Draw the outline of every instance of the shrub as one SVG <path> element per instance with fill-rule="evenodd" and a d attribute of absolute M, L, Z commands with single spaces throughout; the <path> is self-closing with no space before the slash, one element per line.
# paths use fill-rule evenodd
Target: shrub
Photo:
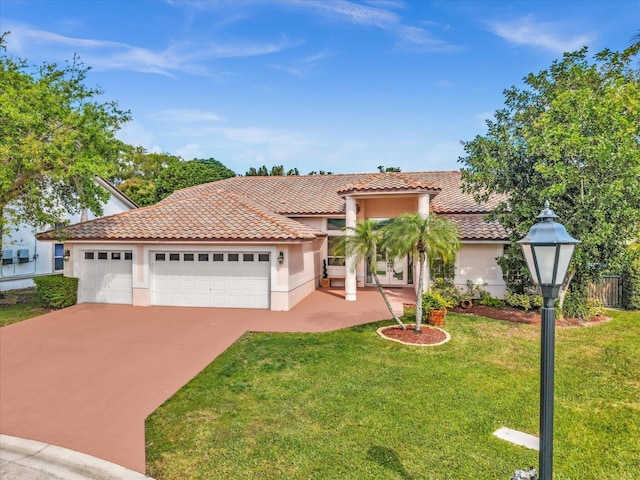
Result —
<path fill-rule="evenodd" d="M 456 286 L 452 283 L 441 280 L 437 280 L 431 288 L 431 292 L 437 293 L 446 300 L 452 305 L 458 305 L 462 301 L 463 297 L 461 293 Z"/>
<path fill-rule="evenodd" d="M 625 309 L 634 310 L 640 310 L 640 254 L 630 255 L 629 256 L 626 261 L 622 272 L 623 292 L 622 304 Z"/>
<path fill-rule="evenodd" d="M 423 310 L 425 314 L 435 310 L 444 310 L 453 306 L 453 304 L 437 292 L 433 292 L 429 293 L 425 293 L 422 300 Z"/>
<path fill-rule="evenodd" d="M 520 308 L 526 310 L 530 310 L 534 308 L 538 309 L 542 307 L 543 303 L 543 300 L 541 296 L 537 295 L 520 294 L 518 293 L 506 292 L 504 296 L 504 300 L 507 305 L 517 308 Z"/>
<path fill-rule="evenodd" d="M 480 299 L 479 304 L 485 306 L 494 307 L 498 307 L 503 305 L 502 301 L 489 295 L 490 296 L 485 296 Z"/>
<path fill-rule="evenodd" d="M 49 275 L 51 276 L 35 277 L 34 282 L 36 286 L 36 292 L 38 300 L 47 308 L 59 309 L 74 305 L 77 301 L 78 278 L 70 277 L 66 277 L 59 275 Z"/>
<path fill-rule="evenodd" d="M 572 317 L 580 319 L 587 319 L 590 315 L 590 308 L 587 302 L 587 298 L 576 291 L 568 291 L 565 297 L 562 310 L 562 314 L 567 317 Z"/>

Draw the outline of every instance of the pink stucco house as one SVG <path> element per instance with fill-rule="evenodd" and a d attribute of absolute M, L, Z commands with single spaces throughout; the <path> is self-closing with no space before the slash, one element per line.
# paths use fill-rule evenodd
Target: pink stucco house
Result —
<path fill-rule="evenodd" d="M 372 283 L 371 275 L 363 264 L 349 269 L 350 259 L 335 257 L 332 246 L 336 237 L 344 234 L 343 228 L 365 218 L 387 220 L 407 211 L 434 212 L 445 216 L 458 225 L 462 245 L 455 267 L 455 282 L 462 287 L 468 280 L 483 285 L 495 296 L 501 297 L 506 287 L 496 257 L 502 254 L 508 234 L 498 223 L 485 221 L 486 214 L 495 208 L 496 200 L 480 205 L 461 191 L 461 176 L 459 171 L 435 172 L 386 173 L 267 177 L 237 177 L 180 190 L 155 205 L 71 226 L 65 232 L 65 247 L 71 254 L 65 265 L 64 275 L 79 277 L 79 302 L 123 303 L 137 305 L 159 305 L 256 308 L 287 311 L 320 286 L 324 260 L 334 287 L 344 287 L 346 301 L 355 300 L 358 290 Z M 405 288 L 418 282 L 416 268 L 411 258 L 387 259 L 381 253 L 377 270 L 383 284 Z M 55 232 L 45 232 L 40 239 L 55 240 Z"/>

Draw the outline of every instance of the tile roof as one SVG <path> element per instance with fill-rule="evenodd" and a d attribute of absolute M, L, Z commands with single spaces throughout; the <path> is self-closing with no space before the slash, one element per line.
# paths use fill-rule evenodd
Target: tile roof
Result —
<path fill-rule="evenodd" d="M 246 198 L 241 198 L 228 192 L 215 191 L 207 194 L 203 194 L 147 207 L 66 227 L 65 232 L 66 238 L 77 240 L 210 240 L 214 241 L 225 240 L 247 241 L 264 240 L 286 241 L 295 240 L 311 240 L 327 234 L 286 217 L 272 212 Z M 38 235 L 41 240 L 55 239 L 56 231 L 52 230 Z"/>
<path fill-rule="evenodd" d="M 407 191 L 416 192 L 421 191 L 428 192 L 439 191 L 441 188 L 435 183 L 408 174 L 404 175 L 399 173 L 393 175 L 389 175 L 385 173 L 380 173 L 364 177 L 344 186 L 338 188 L 336 192 L 342 196 L 354 193 L 375 192 L 387 192 L 391 191 L 398 192 Z"/>
<path fill-rule="evenodd" d="M 501 225 L 484 222 L 483 217 L 497 206 L 500 198 L 494 197 L 484 204 L 479 204 L 461 190 L 461 175 L 459 171 L 424 172 L 295 176 L 236 177 L 179 190 L 157 204 L 110 217 L 106 217 L 67 227 L 65 233 L 67 238 L 77 240 L 170 240 L 221 241 L 272 240 L 276 241 L 311 240 L 327 234 L 288 218 L 299 216 L 345 215 L 345 195 L 373 194 L 394 191 L 401 193 L 427 191 L 436 193 L 431 202 L 431 211 L 447 216 L 457 223 L 462 239 L 494 240 L 508 238 Z M 39 239 L 54 239 L 55 232 L 44 232 Z"/>
<path fill-rule="evenodd" d="M 368 193 L 377 188 L 388 192 L 393 184 L 400 190 L 406 190 L 410 184 L 413 191 L 417 188 L 433 190 L 439 187 L 440 191 L 431 202 L 432 211 L 439 213 L 487 213 L 494 210 L 501 198 L 493 197 L 487 203 L 481 205 L 475 202 L 471 195 L 461 192 L 461 173 L 457 171 L 442 171 L 440 172 L 419 172 L 370 174 L 348 174 L 297 176 L 260 176 L 234 177 L 220 181 L 179 190 L 161 202 L 171 201 L 216 190 L 221 190 L 252 198 L 271 211 L 284 215 L 302 215 L 345 214 L 345 200 L 340 194 L 355 188 L 365 188 Z"/>
<path fill-rule="evenodd" d="M 485 214 L 444 214 L 444 216 L 456 224 L 461 240 L 502 240 L 508 238 L 508 234 L 504 227 L 496 221 L 489 222 L 485 220 Z"/>

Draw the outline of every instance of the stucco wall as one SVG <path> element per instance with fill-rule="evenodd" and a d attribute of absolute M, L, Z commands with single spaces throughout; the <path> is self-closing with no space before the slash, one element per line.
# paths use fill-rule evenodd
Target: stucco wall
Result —
<path fill-rule="evenodd" d="M 502 254 L 504 246 L 500 243 L 470 244 L 463 243 L 460 250 L 456 263 L 456 271 L 455 284 L 464 291 L 466 287 L 467 280 L 471 280 L 474 284 L 482 286 L 494 296 L 498 298 L 502 298 L 506 289 L 506 285 L 503 279 L 501 270 L 497 263 L 496 258 Z"/>
<path fill-rule="evenodd" d="M 417 211 L 417 197 L 388 197 L 368 198 L 367 199 L 361 198 L 357 199 L 357 203 L 360 207 L 360 211 L 358 215 L 358 219 L 367 218 L 394 218 L 403 213 Z"/>

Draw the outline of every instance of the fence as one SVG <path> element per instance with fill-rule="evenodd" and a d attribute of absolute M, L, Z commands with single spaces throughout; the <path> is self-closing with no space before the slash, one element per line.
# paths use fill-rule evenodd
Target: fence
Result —
<path fill-rule="evenodd" d="M 598 298 L 606 307 L 621 307 L 622 303 L 622 278 L 618 275 L 604 275 L 601 282 L 595 284 L 591 284 L 589 288 L 589 297 Z"/>

